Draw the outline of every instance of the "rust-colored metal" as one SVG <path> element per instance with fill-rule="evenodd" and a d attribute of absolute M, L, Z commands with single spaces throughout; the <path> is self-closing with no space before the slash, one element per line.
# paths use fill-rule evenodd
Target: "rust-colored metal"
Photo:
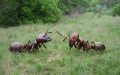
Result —
<path fill-rule="evenodd" d="M 96 42 L 92 41 L 90 46 L 92 50 L 93 49 L 97 51 L 98 49 L 100 51 L 105 50 L 105 45 L 101 42 Z"/>
<path fill-rule="evenodd" d="M 36 38 L 36 42 L 37 44 L 41 44 L 42 45 L 46 48 L 47 47 L 43 44 L 52 40 L 51 36 L 48 35 L 48 33 L 52 33 L 53 32 L 48 32 L 49 29 L 57 25 L 55 23 L 54 25 L 48 28 L 46 32 L 47 33 L 42 33 L 37 36 Z"/>
<path fill-rule="evenodd" d="M 76 49 L 77 47 L 77 45 L 76 44 L 79 39 L 79 34 L 76 32 L 72 33 L 72 34 L 67 36 L 67 37 L 64 36 L 58 31 L 55 31 L 62 36 L 63 37 L 64 37 L 63 41 L 65 41 L 67 39 L 69 41 L 69 45 L 70 49 L 74 46 Z M 69 36 L 69 39 L 68 37 Z"/>
<path fill-rule="evenodd" d="M 22 43 L 18 42 L 14 42 L 9 46 L 9 50 L 15 52 L 20 52 L 18 53 L 22 52 L 22 50 L 26 48 L 26 43 L 24 46 Z"/>

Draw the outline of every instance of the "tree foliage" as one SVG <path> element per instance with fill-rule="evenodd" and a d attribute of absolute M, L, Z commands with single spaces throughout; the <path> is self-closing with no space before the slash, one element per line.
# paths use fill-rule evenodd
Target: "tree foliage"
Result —
<path fill-rule="evenodd" d="M 0 19 L 0 24 L 5 25 L 14 25 L 18 24 L 19 20 L 17 16 L 16 8 L 17 6 L 17 2 L 16 2 L 13 0 L 1 0 L 0 3 L 0 17 L 1 21 Z"/>
<path fill-rule="evenodd" d="M 54 0 L 2 0 L 0 4 L 1 4 L 0 7 L 1 8 L 0 11 L 1 9 L 0 15 L 1 19 L 0 24 L 5 25 L 9 25 L 11 26 L 22 23 L 27 23 L 31 22 L 33 23 L 39 21 L 37 20 L 42 20 L 44 22 L 56 22 L 61 18 L 62 14 L 61 10 L 57 7 L 58 1 Z"/>
<path fill-rule="evenodd" d="M 60 0 L 59 3 L 58 7 L 62 10 L 64 14 L 69 14 L 71 10 L 71 9 L 75 8 L 84 7 L 88 7 L 89 5 L 89 1 L 91 0 Z M 82 9 L 77 9 L 80 10 Z"/>
<path fill-rule="evenodd" d="M 39 21 L 46 22 L 55 22 L 59 21 L 62 16 L 62 14 L 68 14 L 72 12 L 77 11 L 81 13 L 82 13 L 86 12 L 86 9 L 88 9 L 88 11 L 92 11 L 98 13 L 102 11 L 105 5 L 107 8 L 107 9 L 111 8 L 111 7 L 120 2 L 120 0 L 0 0 L 0 25 L 4 25 L 11 26 L 11 25 L 13 26 L 26 23 L 35 23 Z M 115 6 L 114 9 L 113 13 L 119 15 L 119 4 Z"/>
<path fill-rule="evenodd" d="M 58 5 L 57 6 L 58 3 L 54 0 L 42 0 L 41 3 L 41 11 L 42 15 L 41 16 L 43 17 L 43 21 L 48 22 L 55 22 L 59 20 L 61 18 L 62 14 L 61 10 L 57 7 Z"/>
<path fill-rule="evenodd" d="M 111 12 L 110 8 L 111 8 L 116 4 L 120 2 L 120 0 L 90 0 L 89 4 L 90 6 L 88 9 L 88 11 L 92 12 L 91 11 L 95 13 L 96 15 L 96 13 L 105 14 L 109 14 L 110 16 Z"/>
<path fill-rule="evenodd" d="M 120 3 L 116 4 L 113 8 L 113 16 L 119 15 L 120 17 Z"/>

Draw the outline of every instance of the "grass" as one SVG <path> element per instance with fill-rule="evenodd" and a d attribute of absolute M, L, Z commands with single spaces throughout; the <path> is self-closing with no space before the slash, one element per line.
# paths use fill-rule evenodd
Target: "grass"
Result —
<path fill-rule="evenodd" d="M 4 28 L 0 28 L 0 75 L 120 75 L 120 50 L 120 22 L 120 17 L 116 17 L 108 16 L 103 15 L 101 18 L 95 17 L 91 17 L 93 16 L 89 13 L 85 13 L 87 14 L 83 14 L 76 18 L 67 17 L 67 16 L 62 19 L 62 20 L 56 24 L 58 25 L 48 30 L 54 32 L 49 34 L 53 39 L 53 40 L 45 44 L 47 46 L 47 50 L 43 47 L 41 47 L 40 52 L 35 52 L 29 53 L 25 50 L 21 53 L 15 53 L 9 52 L 8 48 L 11 43 L 15 41 L 18 41 L 23 43 L 24 44 L 28 42 L 28 40 L 30 40 L 34 41 L 38 34 L 46 32 L 47 28 L 51 26 L 53 24 L 46 23 L 48 24 L 37 24 L 23 25 L 15 27 Z M 88 40 L 89 42 L 94 41 L 99 41 L 103 42 L 106 46 L 106 51 L 102 52 L 97 52 L 93 50 L 89 50 L 91 51 L 87 52 L 81 50 L 76 52 L 76 48 L 72 48 L 70 51 L 68 45 L 68 41 L 63 42 L 63 37 L 56 33 L 56 30 L 60 32 L 64 35 L 67 35 L 73 32 L 77 32 L 81 35 L 79 36 L 85 39 L 83 40 Z"/>

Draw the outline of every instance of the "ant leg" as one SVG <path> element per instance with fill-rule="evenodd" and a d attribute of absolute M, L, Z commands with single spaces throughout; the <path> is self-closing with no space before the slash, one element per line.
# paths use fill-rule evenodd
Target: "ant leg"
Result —
<path fill-rule="evenodd" d="M 40 52 L 40 49 L 42 44 L 40 44 L 38 46 Z"/>
<path fill-rule="evenodd" d="M 69 42 L 69 44 L 70 50 L 73 46 L 73 44 Z"/>
<path fill-rule="evenodd" d="M 27 46 L 26 49 L 28 52 L 29 54 L 30 52 L 30 50 Z"/>
<path fill-rule="evenodd" d="M 77 44 L 73 43 L 75 44 L 73 44 L 76 49 L 76 52 L 79 50 Z"/>
<path fill-rule="evenodd" d="M 76 44 L 75 43 L 73 44 L 75 48 L 77 48 Z"/>
<path fill-rule="evenodd" d="M 22 49 L 27 45 L 23 45 L 25 46 L 22 46 L 19 50 L 20 54 L 22 51 Z"/>
<path fill-rule="evenodd" d="M 38 43 L 39 48 L 41 48 L 42 44 L 41 42 L 39 45 Z"/>
<path fill-rule="evenodd" d="M 13 48 L 13 53 L 15 53 L 15 50 Z"/>
<path fill-rule="evenodd" d="M 38 51 L 40 51 L 39 48 L 40 50 L 40 45 L 37 46 Z"/>
<path fill-rule="evenodd" d="M 30 50 L 30 51 L 34 50 L 34 46 L 36 45 L 33 44 L 31 49 Z"/>
<path fill-rule="evenodd" d="M 20 54 L 22 51 L 22 49 L 20 49 L 19 52 Z"/>
<path fill-rule="evenodd" d="M 47 49 L 45 45 L 43 43 L 43 46 Z"/>
<path fill-rule="evenodd" d="M 69 48 L 69 49 L 70 50 L 72 47 Z"/>
<path fill-rule="evenodd" d="M 95 48 L 96 53 L 97 51 L 97 49 Z"/>
<path fill-rule="evenodd" d="M 30 49 L 29 51 L 28 49 L 28 53 L 31 53 Z"/>

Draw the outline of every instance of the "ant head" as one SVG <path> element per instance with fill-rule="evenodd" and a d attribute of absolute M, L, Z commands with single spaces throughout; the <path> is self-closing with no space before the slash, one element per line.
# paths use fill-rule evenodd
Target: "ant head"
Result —
<path fill-rule="evenodd" d="M 52 40 L 51 36 L 47 35 L 48 34 L 44 35 L 46 34 L 44 33 L 41 34 L 40 33 L 36 39 L 37 44 L 41 43 L 45 43 Z"/>
<path fill-rule="evenodd" d="M 51 41 L 52 40 L 51 36 L 47 35 L 44 37 L 46 41 Z"/>
<path fill-rule="evenodd" d="M 71 38 L 69 34 L 69 41 L 71 41 L 72 42 L 75 38 L 75 36 L 71 36 Z"/>

